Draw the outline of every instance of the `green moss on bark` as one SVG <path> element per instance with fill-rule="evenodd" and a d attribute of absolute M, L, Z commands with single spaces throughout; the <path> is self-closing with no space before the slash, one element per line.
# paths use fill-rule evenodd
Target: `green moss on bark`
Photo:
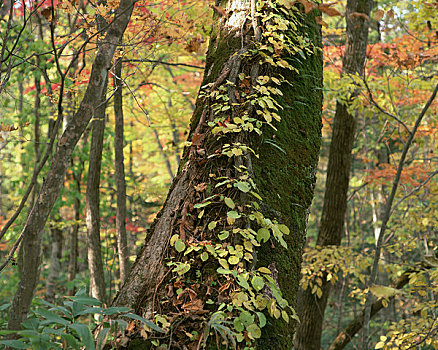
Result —
<path fill-rule="evenodd" d="M 320 53 L 299 60 L 293 58 L 289 61 L 301 73 L 297 74 L 289 71 L 282 73 L 293 86 L 282 85 L 283 97 L 278 100 L 284 109 L 280 112 L 281 122 L 275 125 L 278 130 L 265 130 L 259 153 L 259 159 L 254 158 L 253 162 L 256 182 L 265 206 L 266 216 L 270 217 L 275 216 L 290 228 L 290 235 L 285 238 L 289 248 L 276 247 L 274 255 L 271 246 L 263 244 L 258 254 L 258 265 L 267 266 L 274 262 L 278 273 L 278 282 L 284 296 L 293 307 L 295 307 L 300 275 L 300 269 L 305 236 L 307 213 L 312 201 L 321 136 L 322 80 L 322 58 Z M 281 319 L 277 320 L 267 317 L 268 323 L 263 331 L 259 345 L 259 349 L 293 349 L 294 322 L 287 324 Z M 311 38 L 316 47 L 321 47 L 320 30 L 309 15 L 300 30 Z"/>

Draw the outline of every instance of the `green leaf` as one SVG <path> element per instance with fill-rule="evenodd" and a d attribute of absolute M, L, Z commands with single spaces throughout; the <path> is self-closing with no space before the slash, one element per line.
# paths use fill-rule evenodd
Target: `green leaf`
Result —
<path fill-rule="evenodd" d="M 234 318 L 234 327 L 237 332 L 242 332 L 244 330 L 244 326 L 240 320 L 239 318 Z"/>
<path fill-rule="evenodd" d="M 182 252 L 184 251 L 186 246 L 184 242 L 180 239 L 178 239 L 175 243 L 175 248 L 178 252 Z"/>
<path fill-rule="evenodd" d="M 70 297 L 70 299 L 76 302 L 84 305 L 97 306 L 101 305 L 103 303 L 97 299 L 96 298 L 83 295 L 79 295 L 81 296 L 76 296 Z"/>
<path fill-rule="evenodd" d="M 250 289 L 248 288 L 250 287 L 246 279 L 241 275 L 237 276 L 237 281 L 239 285 L 246 289 Z"/>
<path fill-rule="evenodd" d="M 158 332 L 165 333 L 165 331 L 161 328 L 151 321 L 140 316 L 132 313 L 128 313 L 123 316 L 126 317 L 140 321 L 150 328 L 151 328 Z"/>
<path fill-rule="evenodd" d="M 15 349 L 29 349 L 29 345 L 20 340 L 2 340 L 1 339 L 0 344 L 2 344 Z"/>
<path fill-rule="evenodd" d="M 271 274 L 272 273 L 271 270 L 267 269 L 269 268 L 264 267 L 260 267 L 258 270 L 259 272 L 267 274 Z"/>
<path fill-rule="evenodd" d="M 218 261 L 221 266 L 226 269 L 229 269 L 229 266 L 226 260 L 224 259 L 219 259 Z"/>
<path fill-rule="evenodd" d="M 202 262 L 203 261 L 206 261 L 208 258 L 208 254 L 207 252 L 203 252 L 200 257 L 201 257 Z"/>
<path fill-rule="evenodd" d="M 256 312 L 257 315 L 259 319 L 259 323 L 261 329 L 262 328 L 266 325 L 266 319 L 265 315 L 261 312 Z"/>
<path fill-rule="evenodd" d="M 190 270 L 190 265 L 188 263 L 184 262 L 185 263 L 178 263 L 176 267 L 173 270 L 173 272 L 175 272 L 179 274 L 179 275 L 183 275 L 184 274 Z"/>
<path fill-rule="evenodd" d="M 259 200 L 261 201 L 262 199 L 259 194 L 254 191 L 250 191 L 250 195 L 251 194 Z"/>
<path fill-rule="evenodd" d="M 93 350 L 95 349 L 95 345 L 90 329 L 84 324 L 77 323 L 75 324 L 71 324 L 67 327 L 76 331 L 78 334 L 81 340 L 83 345 L 85 345 L 85 349 L 88 350 Z"/>
<path fill-rule="evenodd" d="M 217 224 L 217 221 L 211 221 L 208 225 L 208 229 L 210 230 L 214 230 L 212 229 L 216 228 Z"/>
<path fill-rule="evenodd" d="M 278 224 L 278 227 L 281 232 L 286 235 L 289 235 L 290 231 L 288 227 L 286 225 L 282 224 Z"/>
<path fill-rule="evenodd" d="M 229 264 L 234 265 L 238 264 L 240 260 L 237 256 L 233 255 L 231 256 L 230 256 L 228 260 Z"/>
<path fill-rule="evenodd" d="M 281 245 L 285 248 L 287 248 L 287 244 L 283 238 L 284 237 L 278 236 L 277 238 Z"/>
<path fill-rule="evenodd" d="M 103 309 L 103 314 L 106 315 L 112 315 L 120 313 L 128 312 L 130 309 L 131 308 L 123 307 L 108 307 L 110 308 Z"/>
<path fill-rule="evenodd" d="M 229 231 L 221 231 L 224 233 L 219 234 L 218 237 L 220 240 L 224 240 L 228 238 L 229 236 Z"/>
<path fill-rule="evenodd" d="M 249 337 L 253 339 L 257 339 L 261 337 L 261 329 L 254 323 L 247 327 L 248 335 Z"/>
<path fill-rule="evenodd" d="M 232 271 L 228 269 L 225 269 L 221 267 L 220 266 L 217 270 L 218 273 L 221 274 L 232 274 Z"/>
<path fill-rule="evenodd" d="M 245 193 L 249 192 L 251 189 L 251 187 L 249 183 L 247 182 L 237 182 L 233 185 L 236 187 L 241 191 Z"/>
<path fill-rule="evenodd" d="M 194 208 L 202 208 L 207 206 L 212 203 L 210 202 L 212 201 L 208 201 L 203 203 L 198 203 L 194 205 Z"/>
<path fill-rule="evenodd" d="M 103 310 L 102 308 L 98 307 L 90 307 L 78 312 L 77 312 L 76 316 L 91 314 L 102 314 Z"/>
<path fill-rule="evenodd" d="M 270 233 L 268 229 L 266 228 L 260 228 L 257 233 L 257 237 L 256 237 L 258 242 L 262 242 L 262 240 L 264 244 L 270 237 Z"/>
<path fill-rule="evenodd" d="M 239 318 L 244 326 L 247 327 L 254 322 L 254 315 L 253 315 L 249 312 L 245 310 L 240 313 Z"/>
<path fill-rule="evenodd" d="M 282 310 L 281 314 L 283 319 L 284 319 L 286 323 L 289 323 L 289 316 L 285 310 Z"/>
<path fill-rule="evenodd" d="M 264 279 L 257 275 L 252 278 L 251 283 L 254 288 L 257 292 L 261 290 L 264 286 L 265 284 L 263 280 Z"/>
<path fill-rule="evenodd" d="M 388 298 L 401 293 L 400 290 L 390 287 L 378 285 L 374 285 L 370 287 L 370 290 L 372 294 L 379 298 L 383 297 L 384 298 Z"/>
<path fill-rule="evenodd" d="M 233 200 L 231 198 L 227 197 L 225 197 L 224 200 L 225 204 L 231 209 L 234 209 L 235 208 L 235 204 Z"/>
<path fill-rule="evenodd" d="M 238 212 L 234 211 L 229 211 L 227 214 L 228 217 L 233 219 L 237 219 L 241 217 L 241 216 Z"/>

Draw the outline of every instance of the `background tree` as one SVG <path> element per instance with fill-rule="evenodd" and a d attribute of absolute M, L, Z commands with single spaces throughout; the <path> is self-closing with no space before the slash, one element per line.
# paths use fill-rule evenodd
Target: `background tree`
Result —
<path fill-rule="evenodd" d="M 340 244 L 343 235 L 345 215 L 347 207 L 349 180 L 357 114 L 354 110 L 354 101 L 358 94 L 357 89 L 348 93 L 349 96 L 342 96 L 342 100 L 337 100 L 330 146 L 323 206 L 318 237 L 316 241 L 317 248 Z M 363 76 L 368 39 L 369 18 L 372 4 L 372 0 L 348 0 L 345 14 L 346 22 L 346 30 L 345 51 L 343 57 L 341 78 L 354 80 L 356 76 Z M 297 331 L 295 347 L 299 349 L 319 350 L 321 346 L 321 336 L 325 310 L 331 286 L 330 282 L 325 275 L 321 276 L 322 283 L 316 292 L 309 288 L 300 290 L 298 313 L 301 321 Z"/>

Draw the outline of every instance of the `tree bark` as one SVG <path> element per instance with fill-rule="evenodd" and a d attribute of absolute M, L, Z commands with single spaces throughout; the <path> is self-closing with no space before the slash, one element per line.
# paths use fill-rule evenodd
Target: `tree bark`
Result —
<path fill-rule="evenodd" d="M 204 78 L 191 123 L 189 138 L 193 144 L 186 149 L 166 201 L 147 237 L 127 280 L 112 304 L 132 307 L 150 319 L 155 311 L 169 315 L 177 311 L 168 304 L 157 304 L 173 287 L 168 283 L 170 276 L 178 277 L 165 263 L 167 258 L 172 257 L 180 262 L 186 261 L 184 257 L 177 255 L 169 243 L 171 237 L 176 234 L 189 246 L 198 242 L 209 242 L 213 245 L 221 242 L 217 237 L 220 229 L 206 229 L 209 222 L 219 220 L 221 227 L 228 227 L 225 219 L 218 219 L 227 210 L 223 200 L 215 200 L 202 211 L 193 205 L 208 200 L 208 195 L 219 183 L 221 177 L 238 179 L 242 165 L 254 180 L 257 189 L 263 199 L 262 211 L 264 216 L 290 226 L 291 235 L 285 237 L 288 246 L 286 250 L 273 241 L 264 244 L 254 256 L 253 267 L 269 266 L 286 300 L 294 307 L 299 280 L 301 260 L 308 210 L 312 200 L 320 142 L 322 89 L 322 63 L 320 53 L 306 54 L 305 59 L 293 60 L 287 49 L 281 52 L 282 57 L 292 63 L 299 73 L 284 69 L 273 69 L 274 73 L 281 73 L 286 80 L 279 87 L 283 96 L 277 96 L 276 101 L 283 107 L 277 112 L 281 117 L 281 123 L 275 123 L 275 129 L 265 126 L 262 138 L 249 130 L 219 138 L 212 130 L 216 115 L 215 108 L 219 104 L 208 94 L 223 90 L 231 101 L 242 107 L 242 112 L 237 106 L 225 113 L 229 118 L 235 117 L 241 112 L 256 119 L 256 108 L 250 103 L 251 97 L 241 98 L 246 88 L 248 97 L 253 90 L 237 83 L 239 72 L 248 78 L 242 83 L 255 86 L 260 76 L 272 73 L 268 64 L 259 64 L 257 59 L 248 59 L 246 54 L 260 38 L 258 23 L 248 15 L 256 1 L 232 0 L 216 3 L 231 17 L 216 14 L 208 52 Z M 215 262 L 209 259 L 204 263 L 196 256 L 191 264 L 191 271 L 199 270 L 199 276 L 187 273 L 201 283 L 196 286 L 198 303 L 206 307 L 211 313 L 217 309 L 222 296 L 203 286 L 209 281 L 214 281 L 225 287 L 224 276 L 217 273 Z M 268 317 L 268 322 L 259 341 L 260 349 L 292 349 L 293 321 L 287 324 L 283 321 Z M 291 39 L 296 35 L 306 35 L 314 46 L 320 47 L 320 36 L 319 29 L 311 18 L 299 15 L 297 23 L 299 33 L 287 32 Z M 221 153 L 227 143 L 248 142 L 258 155 L 258 159 L 249 151 L 237 157 L 228 157 Z M 230 186 L 228 195 L 241 204 L 234 209 L 244 213 L 250 202 L 249 194 L 241 193 Z M 187 311 L 184 326 L 190 324 L 200 332 L 208 317 L 199 317 L 197 321 L 189 320 L 192 316 L 196 318 L 196 313 Z M 175 328 L 169 346 L 176 343 L 181 348 L 184 340 L 177 338 Z M 239 220 L 240 230 L 254 224 Z M 208 298 L 214 298 L 214 306 L 205 306 Z M 180 277 L 181 282 L 187 286 L 189 278 Z"/>
<path fill-rule="evenodd" d="M 54 221 L 55 227 L 51 228 L 51 254 L 50 261 L 51 259 L 49 274 L 47 278 L 46 287 L 46 300 L 50 302 L 54 302 L 55 300 L 57 287 L 61 270 L 62 247 L 63 237 L 63 232 L 59 225 L 61 221 L 59 220 Z"/>
<path fill-rule="evenodd" d="M 9 324 L 17 321 L 22 315 L 24 305 L 30 305 L 35 290 L 38 284 L 39 280 L 41 257 L 41 246 L 42 232 L 35 233 L 24 236 L 19 249 L 19 263 L 20 277 L 19 288 L 14 297 L 9 314 Z M 35 90 L 34 113 L 35 118 L 34 129 L 34 146 L 35 160 L 34 169 L 37 168 L 41 157 L 40 146 L 40 98 L 41 88 L 40 79 L 34 78 Z M 35 205 L 35 201 L 38 191 L 38 182 L 36 182 L 32 192 L 30 205 L 31 209 Z"/>
<path fill-rule="evenodd" d="M 37 236 L 41 235 L 50 212 L 63 185 L 66 170 L 75 146 L 90 120 L 96 108 L 99 104 L 105 82 L 115 50 L 122 37 L 130 18 L 135 0 L 121 0 L 113 21 L 108 30 L 103 43 L 96 54 L 92 69 L 88 86 L 81 104 L 74 117 L 67 127 L 58 143 L 56 151 L 53 157 L 53 161 L 44 181 L 37 200 L 30 213 L 22 231 L 20 237 L 31 235 Z M 21 322 L 26 319 L 35 290 L 39 274 L 33 274 L 27 278 L 32 281 L 20 281 L 10 309 L 8 324 L 8 328 L 12 330 L 20 330 Z M 39 262 L 35 259 L 33 266 L 39 266 Z M 41 249 L 39 243 L 37 249 Z"/>
<path fill-rule="evenodd" d="M 347 103 L 337 101 L 333 127 L 332 140 L 330 146 L 324 201 L 319 232 L 316 245 L 320 247 L 335 245 L 340 245 L 343 233 L 345 214 L 347 206 L 347 199 L 352 152 L 356 123 L 355 116 L 350 114 L 348 109 L 357 93 L 353 92 L 352 96 Z M 347 24 L 345 50 L 343 61 L 342 75 L 351 74 L 363 75 L 368 37 L 369 20 L 354 14 L 359 13 L 369 17 L 372 4 L 372 0 L 347 0 L 346 19 Z M 308 288 L 299 292 L 298 312 L 301 322 L 297 330 L 295 344 L 297 350 L 321 350 L 321 338 L 324 315 L 332 283 L 324 278 L 321 286 L 322 294 L 320 298 Z"/>
<path fill-rule="evenodd" d="M 108 78 L 106 78 L 100 100 L 100 105 L 97 109 L 92 121 L 92 130 L 90 150 L 86 195 L 86 214 L 87 236 L 88 245 L 87 246 L 88 265 L 90 273 L 90 295 L 104 302 L 106 301 L 105 282 L 104 273 L 101 250 L 100 233 L 100 195 L 99 197 L 101 166 L 105 125 L 106 97 L 106 90 Z"/>
<path fill-rule="evenodd" d="M 124 147 L 124 127 L 123 104 L 123 99 L 122 64 L 122 60 L 118 59 L 115 66 L 114 73 L 114 85 L 116 89 L 114 96 L 115 130 L 114 138 L 115 160 L 115 170 L 117 194 L 116 225 L 117 244 L 118 250 L 120 277 L 120 285 L 123 285 L 129 273 L 129 251 L 126 228 L 126 187 L 124 161 L 124 155 L 123 151 Z"/>

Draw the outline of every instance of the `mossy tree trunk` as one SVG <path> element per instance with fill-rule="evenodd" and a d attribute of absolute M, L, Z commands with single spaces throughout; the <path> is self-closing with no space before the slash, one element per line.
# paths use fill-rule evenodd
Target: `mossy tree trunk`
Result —
<path fill-rule="evenodd" d="M 257 341 L 260 349 L 291 349 L 294 322 L 284 320 L 295 314 L 287 305 L 294 307 L 298 286 L 308 210 L 312 200 L 320 142 L 322 94 L 322 58 L 320 48 L 320 31 L 311 14 L 305 15 L 290 2 L 230 0 L 216 3 L 204 78 L 191 123 L 189 138 L 191 146 L 187 147 L 165 203 L 148 235 L 127 280 L 114 301 L 114 305 L 132 307 L 139 313 L 150 319 L 157 313 L 168 320 L 172 331 L 160 342 L 179 347 L 206 343 L 215 348 L 237 340 L 239 349 L 246 341 L 255 345 Z M 266 314 L 267 324 L 263 325 L 262 311 Z M 223 326 L 222 333 L 215 328 L 218 323 Z M 238 334 L 233 340 L 227 330 Z M 188 332 L 195 335 L 190 340 Z"/>
<path fill-rule="evenodd" d="M 323 208 L 318 236 L 316 244 L 319 247 L 336 246 L 340 245 L 344 228 L 344 221 L 346 212 L 352 152 L 355 135 L 356 115 L 351 114 L 351 107 L 358 91 L 353 91 L 349 101 L 337 101 L 330 148 Z M 363 75 L 368 37 L 369 20 L 364 18 L 369 18 L 372 2 L 371 0 L 348 0 L 346 14 L 346 39 L 342 73 L 344 76 L 353 75 Z M 321 339 L 324 314 L 332 283 L 324 276 L 321 287 L 321 293 L 319 298 L 309 286 L 306 290 L 300 290 L 298 311 L 301 322 L 297 330 L 295 348 L 301 350 L 319 350 L 321 346 Z"/>

